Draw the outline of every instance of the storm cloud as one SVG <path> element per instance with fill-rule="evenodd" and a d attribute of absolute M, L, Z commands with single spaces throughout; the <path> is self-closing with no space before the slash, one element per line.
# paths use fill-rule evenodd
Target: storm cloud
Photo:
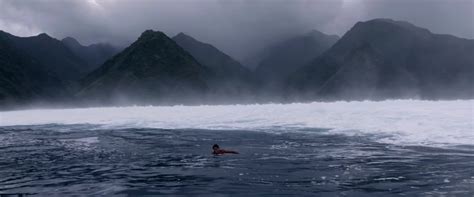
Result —
<path fill-rule="evenodd" d="M 56 38 L 71 36 L 86 44 L 98 42 L 109 42 L 116 45 L 125 45 L 133 41 L 146 29 L 160 30 L 172 36 L 180 32 L 185 32 L 198 39 L 212 44 L 240 60 L 244 59 L 259 50 L 266 45 L 280 39 L 315 29 L 331 34 L 343 35 L 354 23 L 375 18 L 391 18 L 397 20 L 405 20 L 420 26 L 427 28 L 436 33 L 451 34 L 461 37 L 474 38 L 474 1 L 469 0 L 312 0 L 128 0 L 0 0 L 0 29 L 16 35 L 27 36 L 45 32 Z"/>

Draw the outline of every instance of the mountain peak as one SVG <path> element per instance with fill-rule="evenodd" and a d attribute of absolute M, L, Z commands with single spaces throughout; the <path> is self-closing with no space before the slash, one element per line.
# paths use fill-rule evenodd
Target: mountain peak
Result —
<path fill-rule="evenodd" d="M 412 44 L 410 40 L 425 39 L 429 39 L 433 34 L 428 30 L 404 21 L 397 21 L 392 19 L 380 18 L 369 20 L 368 21 L 358 22 L 341 38 L 341 42 L 337 42 L 333 47 L 333 51 L 342 50 L 348 46 L 356 47 L 361 47 L 368 44 L 373 47 L 376 46 L 382 47 L 378 50 L 391 50 L 396 48 L 389 45 L 403 45 L 408 47 Z"/>
<path fill-rule="evenodd" d="M 308 35 L 326 35 L 326 34 L 322 32 L 315 29 L 310 30 L 307 34 Z"/>
<path fill-rule="evenodd" d="M 418 27 L 409 22 L 405 21 L 398 20 L 394 20 L 389 18 L 377 18 L 370 20 L 364 22 L 368 23 L 388 23 L 405 27 L 414 27 L 422 29 L 421 27 Z"/>
<path fill-rule="evenodd" d="M 66 37 L 61 40 L 62 42 L 68 44 L 66 45 L 78 46 L 82 46 L 75 38 L 71 37 Z"/>
<path fill-rule="evenodd" d="M 212 74 L 208 69 L 198 63 L 190 54 L 180 47 L 172 40 L 160 31 L 146 30 L 141 35 L 138 40 L 106 62 L 98 69 L 89 74 L 83 81 L 83 89 L 78 95 L 114 100 L 119 97 L 111 97 L 110 94 L 116 94 L 123 98 L 133 102 L 146 102 L 144 101 L 163 102 L 171 98 L 184 101 L 192 96 L 196 96 L 206 92 L 208 87 L 207 80 Z"/>
<path fill-rule="evenodd" d="M 320 56 L 292 75 L 289 82 L 295 91 L 301 91 L 313 98 L 344 99 L 375 99 L 398 98 L 424 98 L 435 99 L 455 97 L 462 98 L 472 97 L 473 93 L 472 88 L 472 69 L 474 42 L 452 37 L 438 36 L 421 27 L 416 26 L 408 22 L 389 19 L 375 19 L 363 22 L 359 22 L 350 30 L 333 46 Z"/>
<path fill-rule="evenodd" d="M 52 37 L 45 33 L 42 33 L 38 35 L 35 37 L 41 38 L 45 38 L 52 39 Z"/>
<path fill-rule="evenodd" d="M 359 22 L 353 27 L 368 27 L 373 28 L 375 27 L 386 28 L 390 26 L 399 28 L 413 32 L 422 33 L 422 34 L 431 33 L 429 30 L 415 25 L 406 21 L 400 21 L 387 18 L 378 18 L 370 20 L 363 22 Z"/>
<path fill-rule="evenodd" d="M 183 32 L 181 32 L 176 35 L 174 36 L 177 37 L 192 37 L 188 35 Z"/>
<path fill-rule="evenodd" d="M 183 32 L 178 33 L 175 37 L 191 37 L 189 36 Z"/>
<path fill-rule="evenodd" d="M 191 36 L 188 35 L 182 32 L 181 32 L 179 33 L 172 38 L 173 40 L 178 41 L 194 42 L 198 42 L 202 43 Z"/>
<path fill-rule="evenodd" d="M 338 35 L 332 35 L 324 33 L 315 29 L 313 29 L 304 35 L 307 35 L 305 36 L 316 38 L 322 38 L 324 39 L 328 38 L 328 37 L 333 39 L 336 40 L 340 38 Z"/>
<path fill-rule="evenodd" d="M 155 31 L 150 29 L 145 31 L 144 31 L 141 35 L 138 40 L 142 40 L 144 39 L 146 40 L 159 38 L 168 37 L 164 33 L 160 31 Z"/>

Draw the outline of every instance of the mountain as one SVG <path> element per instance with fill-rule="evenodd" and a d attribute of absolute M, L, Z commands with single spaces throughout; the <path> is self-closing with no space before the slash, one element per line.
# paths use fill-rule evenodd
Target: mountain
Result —
<path fill-rule="evenodd" d="M 89 72 L 99 67 L 108 59 L 119 52 L 119 49 L 111 45 L 106 43 L 102 43 L 94 44 L 86 46 L 81 45 L 77 40 L 71 37 L 66 37 L 60 41 L 73 52 L 76 56 L 80 58 L 87 63 L 84 67 L 85 72 Z"/>
<path fill-rule="evenodd" d="M 77 79 L 86 72 L 85 65 L 87 64 L 81 58 L 77 56 L 71 51 L 60 41 L 51 37 L 44 33 L 30 37 L 19 37 L 0 31 L 0 35 L 4 38 L 4 42 L 13 48 L 18 50 L 28 56 L 33 58 L 39 62 L 43 67 L 42 69 L 53 73 L 62 80 L 69 81 Z"/>
<path fill-rule="evenodd" d="M 141 34 L 138 40 L 106 62 L 99 68 L 95 70 L 83 79 L 81 83 L 83 88 L 78 94 L 78 97 L 92 99 L 104 103 L 117 103 L 121 104 L 136 103 L 144 103 L 148 104 L 157 103 L 184 103 L 193 101 L 197 102 L 205 98 L 203 97 L 209 90 L 207 79 L 212 77 L 213 73 L 207 68 L 198 63 L 192 56 L 164 34 L 158 31 L 147 30 Z"/>
<path fill-rule="evenodd" d="M 310 62 L 332 46 L 339 38 L 337 35 L 327 35 L 318 31 L 314 30 L 303 35 L 293 37 L 271 46 L 266 48 L 265 57 L 260 62 L 255 71 L 258 76 L 267 83 L 271 84 L 276 83 L 280 84 L 282 82 L 291 74 Z"/>
<path fill-rule="evenodd" d="M 235 95 L 248 94 L 255 84 L 255 80 L 251 71 L 241 65 L 240 63 L 210 44 L 204 43 L 197 40 L 190 36 L 183 33 L 180 33 L 172 38 L 176 43 L 192 55 L 200 64 L 209 68 L 215 75 L 213 83 L 211 84 L 217 92 L 217 94 L 231 94 Z"/>
<path fill-rule="evenodd" d="M 45 69 L 45 66 L 40 63 L 40 61 L 30 56 L 24 51 L 11 44 L 11 39 L 12 35 L 4 32 L 0 31 L 0 107 L 5 107 L 11 105 L 19 105 L 31 102 L 37 102 L 41 100 L 51 102 L 67 95 L 66 88 L 63 83 L 56 74 Z"/>
<path fill-rule="evenodd" d="M 407 22 L 384 19 L 375 19 L 364 22 L 359 22 L 353 27 L 335 44 L 330 49 L 307 65 L 291 75 L 288 81 L 289 95 L 298 95 L 306 99 L 322 98 L 327 99 L 343 99 L 347 100 L 362 99 L 409 98 L 434 99 L 448 99 L 473 98 L 474 70 L 474 40 L 458 38 L 448 35 L 433 34 L 429 30 L 415 26 Z"/>

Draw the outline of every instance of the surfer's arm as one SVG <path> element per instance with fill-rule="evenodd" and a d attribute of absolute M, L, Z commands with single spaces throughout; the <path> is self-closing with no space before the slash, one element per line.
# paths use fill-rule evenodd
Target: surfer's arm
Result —
<path fill-rule="evenodd" d="M 240 154 L 238 152 L 230 150 L 223 150 L 223 153 L 227 153 L 236 154 Z"/>

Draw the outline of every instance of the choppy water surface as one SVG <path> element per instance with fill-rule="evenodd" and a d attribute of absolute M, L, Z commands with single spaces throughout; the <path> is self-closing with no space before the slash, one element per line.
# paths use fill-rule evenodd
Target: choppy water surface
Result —
<path fill-rule="evenodd" d="M 437 101 L 396 100 L 379 102 L 364 101 L 357 102 L 308 103 L 254 105 L 142 107 L 123 107 L 76 109 L 32 110 L 0 112 L 0 194 L 23 193 L 44 196 L 85 195 L 117 195 L 128 196 L 151 195 L 209 195 L 273 196 L 277 195 L 306 196 L 385 196 L 396 195 L 419 196 L 474 196 L 474 100 Z M 225 148 L 237 150 L 240 155 L 211 156 L 211 147 L 215 142 Z"/>
<path fill-rule="evenodd" d="M 247 131 L 238 131 L 175 129 L 98 129 L 93 125 L 53 125 L 9 126 L 0 128 L 0 193 L 27 193 L 46 196 L 72 194 L 97 195 L 149 195 L 162 194 L 205 195 L 213 194 L 232 195 L 266 195 L 276 194 L 299 195 L 391 195 L 403 194 L 412 195 L 451 195 L 472 196 L 474 192 L 474 146 L 464 145 L 439 148 L 416 146 L 403 146 L 375 142 L 371 136 L 347 136 L 329 133 L 323 129 L 311 129 L 303 132 L 283 131 L 278 133 Z M 216 142 L 224 147 L 237 150 L 242 154 L 236 155 L 212 156 L 210 147 Z"/>

